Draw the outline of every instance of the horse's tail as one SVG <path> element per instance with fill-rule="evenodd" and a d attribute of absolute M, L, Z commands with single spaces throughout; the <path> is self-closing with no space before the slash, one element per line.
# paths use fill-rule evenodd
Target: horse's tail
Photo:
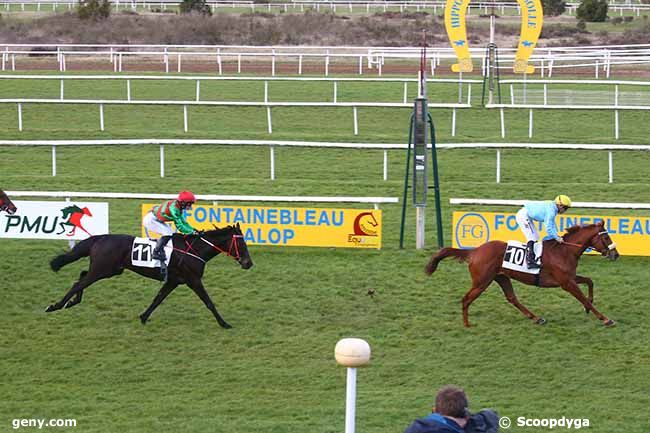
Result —
<path fill-rule="evenodd" d="M 89 256 L 91 247 L 100 236 L 92 236 L 76 244 L 69 252 L 59 255 L 50 261 L 51 269 L 55 272 L 57 272 L 64 266 L 82 258 Z"/>
<path fill-rule="evenodd" d="M 448 257 L 453 257 L 459 261 L 467 261 L 470 255 L 473 250 L 465 249 L 448 248 L 444 247 L 435 254 L 432 257 L 428 264 L 426 265 L 425 270 L 426 274 L 429 275 L 436 271 L 439 262 L 444 259 Z"/>

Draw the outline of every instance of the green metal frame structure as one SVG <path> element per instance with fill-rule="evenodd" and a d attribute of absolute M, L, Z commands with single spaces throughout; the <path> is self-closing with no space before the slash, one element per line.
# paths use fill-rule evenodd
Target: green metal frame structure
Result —
<path fill-rule="evenodd" d="M 436 215 L 438 248 L 444 247 L 444 239 L 442 223 L 440 192 L 438 167 L 436 147 L 435 128 L 431 115 L 427 111 L 427 123 L 429 124 L 430 132 L 432 159 L 432 166 L 434 185 L 428 188 L 434 188 Z M 411 152 L 414 146 L 413 137 L 413 133 L 415 118 L 415 113 L 413 113 L 410 119 L 409 136 L 406 160 L 406 167 L 403 194 L 400 233 L 400 237 L 399 248 L 403 249 L 404 234 L 407 196 L 409 184 L 409 178 L 412 177 L 410 172 Z"/>

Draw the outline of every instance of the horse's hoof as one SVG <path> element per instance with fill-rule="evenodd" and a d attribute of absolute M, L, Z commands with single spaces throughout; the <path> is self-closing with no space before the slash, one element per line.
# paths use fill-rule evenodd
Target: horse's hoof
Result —
<path fill-rule="evenodd" d="M 232 327 L 231 325 L 226 322 L 222 322 L 224 323 L 220 323 L 220 326 L 225 329 L 231 329 Z"/>
<path fill-rule="evenodd" d="M 142 313 L 139 317 L 142 324 L 145 325 L 147 321 L 147 317 L 143 315 Z"/>
<path fill-rule="evenodd" d="M 56 311 L 56 309 L 53 304 L 51 305 L 50 305 L 46 308 L 45 312 L 51 312 Z"/>
<path fill-rule="evenodd" d="M 604 326 L 609 327 L 616 325 L 616 322 L 610 319 L 607 319 L 607 320 L 603 322 Z"/>
<path fill-rule="evenodd" d="M 535 324 L 539 325 L 543 325 L 547 323 L 545 319 L 541 317 L 539 318 L 535 321 Z"/>

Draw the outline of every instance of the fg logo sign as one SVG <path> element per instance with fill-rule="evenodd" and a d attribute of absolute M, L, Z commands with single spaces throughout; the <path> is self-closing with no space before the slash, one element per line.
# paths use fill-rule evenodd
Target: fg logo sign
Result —
<path fill-rule="evenodd" d="M 485 218 L 481 215 L 476 213 L 466 213 L 458 221 L 454 229 L 456 241 L 459 248 L 475 248 L 488 241 L 490 237 L 489 225 Z"/>

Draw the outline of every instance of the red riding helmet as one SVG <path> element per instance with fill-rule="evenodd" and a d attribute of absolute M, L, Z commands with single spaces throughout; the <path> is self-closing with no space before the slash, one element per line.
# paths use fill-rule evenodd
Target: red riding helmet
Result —
<path fill-rule="evenodd" d="M 195 195 L 190 191 L 183 191 L 181 192 L 180 192 L 177 199 L 181 202 L 190 203 L 195 203 L 196 201 Z"/>

